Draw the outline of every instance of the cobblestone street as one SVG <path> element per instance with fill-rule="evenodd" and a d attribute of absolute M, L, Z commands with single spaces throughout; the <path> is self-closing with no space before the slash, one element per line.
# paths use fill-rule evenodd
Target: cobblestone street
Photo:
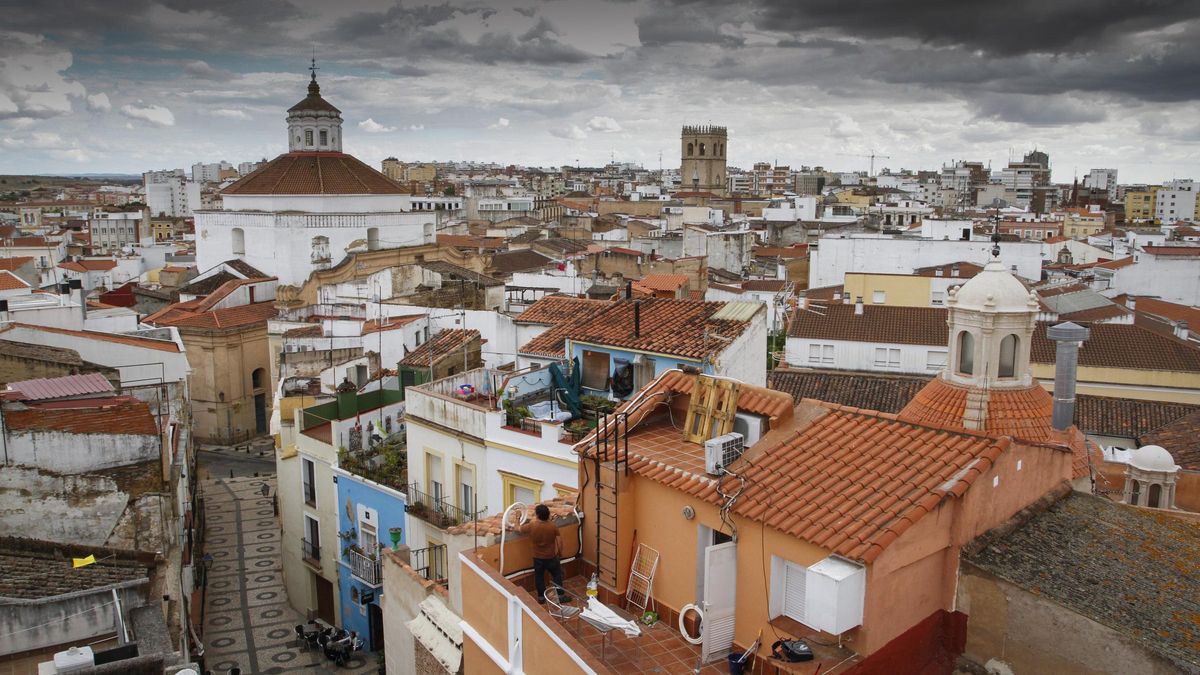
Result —
<path fill-rule="evenodd" d="M 306 619 L 288 605 L 282 572 L 279 524 L 273 513 L 271 498 L 261 495 L 264 484 L 274 494 L 274 476 L 208 480 L 203 483 L 206 520 L 205 552 L 213 556 L 209 577 L 204 637 L 206 666 L 215 675 L 223 675 L 236 666 L 246 675 L 253 673 L 351 674 L 376 672 L 376 662 L 371 654 L 358 653 L 345 668 L 338 668 L 317 651 L 309 651 L 297 643 L 293 627 Z"/>

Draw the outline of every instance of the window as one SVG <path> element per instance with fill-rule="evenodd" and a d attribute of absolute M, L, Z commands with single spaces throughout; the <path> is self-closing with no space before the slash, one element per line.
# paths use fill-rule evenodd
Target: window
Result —
<path fill-rule="evenodd" d="M 814 345 L 809 345 L 809 355 L 808 359 L 810 363 L 814 363 L 819 364 L 821 361 L 821 345 Z"/>
<path fill-rule="evenodd" d="M 946 366 L 947 358 L 947 353 L 942 351 L 927 351 L 927 370 L 932 370 L 937 371 L 942 369 Z"/>
<path fill-rule="evenodd" d="M 943 306 L 945 299 L 945 291 L 932 291 L 931 304 L 934 306 Z"/>
<path fill-rule="evenodd" d="M 467 466 L 460 465 L 457 467 L 458 475 L 457 480 L 459 487 L 457 495 L 458 503 L 458 507 L 466 513 L 474 513 L 476 509 L 476 503 L 474 481 L 474 472 L 472 468 Z"/>
<path fill-rule="evenodd" d="M 1136 480 L 1131 480 L 1132 486 L 1131 493 L 1130 504 L 1137 505 L 1140 503 L 1140 482 Z"/>
<path fill-rule="evenodd" d="M 875 348 L 875 363 L 876 367 L 891 368 L 900 368 L 900 349 L 896 348 Z"/>
<path fill-rule="evenodd" d="M 583 355 L 583 368 L 582 385 L 586 388 L 597 390 L 605 390 L 609 388 L 608 382 L 610 369 L 608 353 L 584 350 Z"/>
<path fill-rule="evenodd" d="M 872 297 L 872 304 L 884 304 L 886 301 L 886 292 L 882 290 L 874 290 Z"/>
<path fill-rule="evenodd" d="M 516 474 L 500 471 L 503 486 L 504 502 L 503 507 L 506 508 L 514 502 L 521 502 L 530 505 L 540 501 L 543 482 Z"/>
<path fill-rule="evenodd" d="M 699 156 L 705 156 L 706 154 L 706 148 L 704 143 L 700 143 L 698 147 L 698 152 Z"/>
<path fill-rule="evenodd" d="M 377 531 L 374 525 L 360 520 L 359 525 L 359 545 L 363 552 L 369 555 L 373 555 L 377 553 L 378 545 Z"/>
<path fill-rule="evenodd" d="M 321 556 L 320 543 L 320 521 L 306 514 L 304 517 L 305 522 L 304 531 L 304 539 L 302 549 L 302 556 L 304 559 L 316 562 L 319 566 Z"/>
<path fill-rule="evenodd" d="M 686 155 L 690 157 L 694 155 L 694 144 L 692 143 L 688 143 L 687 146 L 687 151 Z"/>
<path fill-rule="evenodd" d="M 1018 342 L 1019 338 L 1014 334 L 1010 334 L 1001 339 L 999 357 L 998 376 L 1002 378 L 1011 378 L 1016 376 L 1016 366 Z"/>
<path fill-rule="evenodd" d="M 320 146 L 324 146 L 328 145 L 328 130 L 321 130 L 319 133 Z"/>
<path fill-rule="evenodd" d="M 305 143 L 308 147 L 313 145 L 313 134 L 312 130 L 305 130 Z"/>
<path fill-rule="evenodd" d="M 265 369 L 259 368 L 252 371 L 252 388 L 258 389 L 265 386 L 264 379 Z"/>
<path fill-rule="evenodd" d="M 958 365 L 957 369 L 960 374 L 969 375 L 973 375 L 974 343 L 974 339 L 971 333 L 965 331 L 961 331 L 958 338 Z"/>
<path fill-rule="evenodd" d="M 243 228 L 238 228 L 236 227 L 232 229 L 232 253 L 235 255 L 245 255 L 245 236 Z"/>
<path fill-rule="evenodd" d="M 1156 482 L 1150 485 L 1148 492 L 1147 506 L 1154 508 L 1159 508 L 1160 506 L 1162 486 Z"/>
<path fill-rule="evenodd" d="M 315 465 L 313 461 L 306 458 L 302 458 L 302 481 L 303 495 L 305 503 L 311 507 L 316 508 L 315 479 Z"/>
<path fill-rule="evenodd" d="M 437 502 L 442 500 L 444 496 L 444 478 L 442 457 L 426 452 L 426 467 L 428 494 L 431 500 Z"/>

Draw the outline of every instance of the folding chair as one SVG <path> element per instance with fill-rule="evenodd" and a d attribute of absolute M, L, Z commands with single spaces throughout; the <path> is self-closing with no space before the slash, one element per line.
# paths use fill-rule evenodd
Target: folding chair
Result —
<path fill-rule="evenodd" d="M 640 619 L 652 605 L 656 608 L 652 595 L 653 581 L 659 559 L 659 552 L 643 544 L 639 544 L 632 563 L 626 595 L 626 607 L 631 613 L 636 606 L 640 611 L 636 616 Z"/>

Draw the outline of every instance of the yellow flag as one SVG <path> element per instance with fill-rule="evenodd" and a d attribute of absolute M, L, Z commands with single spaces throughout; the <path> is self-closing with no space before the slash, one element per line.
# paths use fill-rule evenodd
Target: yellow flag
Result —
<path fill-rule="evenodd" d="M 86 557 L 82 558 L 73 558 L 73 568 L 77 568 L 93 564 L 96 562 L 94 555 L 91 554 Z"/>

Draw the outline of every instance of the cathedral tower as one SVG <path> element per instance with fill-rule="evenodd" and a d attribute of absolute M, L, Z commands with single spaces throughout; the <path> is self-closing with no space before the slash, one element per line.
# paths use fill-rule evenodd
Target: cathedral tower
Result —
<path fill-rule="evenodd" d="M 316 68 L 315 59 L 310 69 L 312 73 L 307 96 L 288 110 L 289 152 L 342 152 L 342 121 L 340 110 L 324 99 L 320 94 L 320 87 L 315 77 Z"/>
<path fill-rule="evenodd" d="M 722 197 L 727 193 L 726 153 L 727 129 L 722 126 L 683 126 L 681 136 L 681 189 L 685 191 L 707 191 Z"/>

